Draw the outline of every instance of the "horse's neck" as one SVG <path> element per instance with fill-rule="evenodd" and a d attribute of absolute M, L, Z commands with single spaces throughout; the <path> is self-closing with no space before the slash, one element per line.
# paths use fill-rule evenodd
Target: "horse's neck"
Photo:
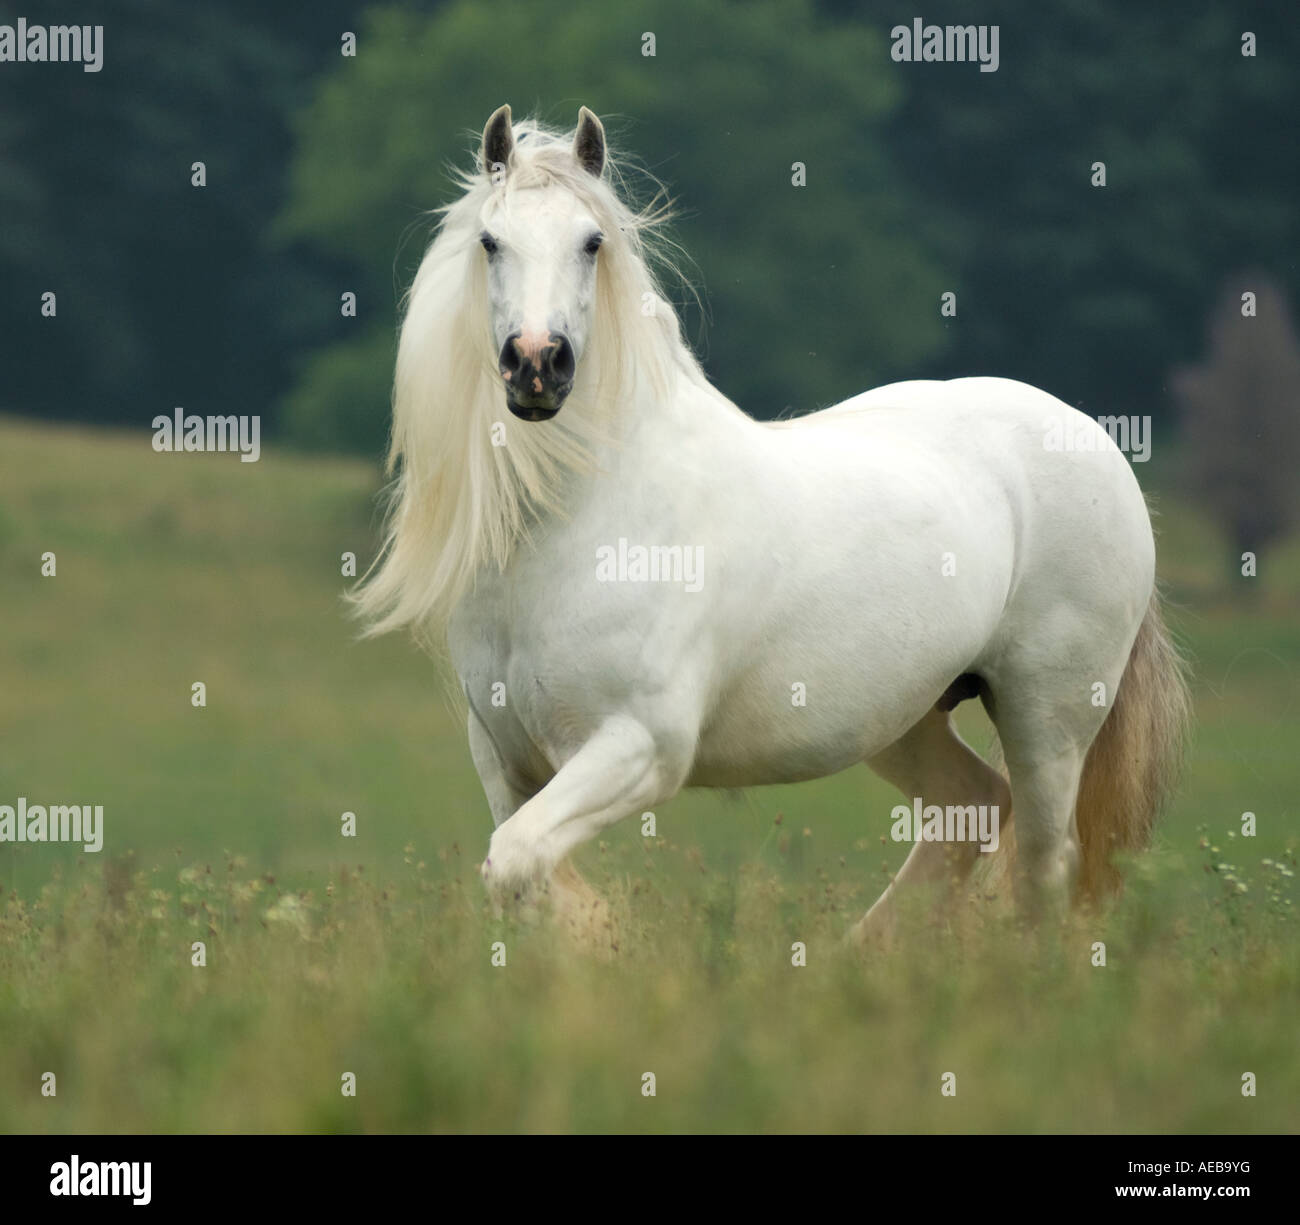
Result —
<path fill-rule="evenodd" d="M 664 391 L 652 391 L 644 387 L 628 398 L 603 406 L 598 440 L 589 449 L 591 461 L 563 474 L 564 490 L 551 509 L 539 510 L 532 523 L 546 535 L 565 535 L 571 526 L 585 532 L 594 523 L 624 523 L 628 530 L 647 528 L 643 520 L 659 517 L 653 507 L 670 503 L 677 514 L 697 496 L 702 473 L 714 485 L 752 473 L 764 448 L 756 435 L 762 428 L 684 366 L 674 370 Z"/>
<path fill-rule="evenodd" d="M 655 389 L 638 380 L 635 394 L 599 408 L 595 417 L 611 422 L 607 440 L 601 445 L 602 459 L 632 451 L 638 463 L 672 462 L 674 451 L 694 440 L 723 439 L 738 428 L 743 429 L 755 424 L 704 379 L 692 373 L 690 356 L 677 354 L 668 369 L 666 388 Z"/>

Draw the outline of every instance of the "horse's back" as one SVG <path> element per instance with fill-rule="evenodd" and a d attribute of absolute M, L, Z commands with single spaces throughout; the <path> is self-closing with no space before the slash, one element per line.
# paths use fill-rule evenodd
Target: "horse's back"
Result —
<path fill-rule="evenodd" d="M 1125 626 L 1136 632 L 1154 585 L 1154 542 L 1147 504 L 1127 459 L 1100 423 L 1038 388 L 1010 379 L 978 377 L 943 381 L 915 380 L 888 385 L 866 392 L 807 419 L 814 430 L 818 417 L 830 434 L 850 433 L 906 450 L 938 455 L 955 482 L 983 487 L 985 504 L 1005 506 L 1007 514 L 998 518 L 1000 534 L 1011 524 L 1012 566 L 1001 623 L 989 645 L 989 655 L 1046 634 L 1062 642 L 1071 635 L 1071 624 Z"/>
<path fill-rule="evenodd" d="M 798 421 L 809 437 L 823 432 L 838 445 L 852 435 L 866 448 L 924 459 L 937 457 L 957 481 L 973 485 L 991 481 L 1006 495 L 1018 520 L 1026 526 L 1046 502 L 1064 530 L 1129 535 L 1138 543 L 1151 536 L 1145 501 L 1127 459 L 1104 428 L 1095 420 L 1043 390 L 1015 380 L 992 377 L 969 377 L 951 380 L 912 380 L 877 387 Z"/>
<path fill-rule="evenodd" d="M 905 380 L 870 389 L 811 415 L 807 420 L 820 417 L 835 417 L 877 407 L 956 406 L 978 403 L 988 405 L 1041 409 L 1054 405 L 1069 408 L 1063 402 L 1042 389 L 1017 380 L 990 376 L 971 376 L 947 380 Z"/>
<path fill-rule="evenodd" d="M 782 443 L 794 458 L 825 465 L 825 474 L 858 472 L 863 486 L 864 530 L 885 529 L 877 550 L 905 541 L 918 581 L 930 567 L 946 576 L 942 583 L 915 583 L 921 601 L 949 604 L 971 632 L 990 632 L 980 656 L 998 653 L 1004 645 L 1049 632 L 1063 621 L 1138 626 L 1154 584 L 1154 541 L 1145 499 L 1126 457 L 1098 422 L 1040 389 L 1010 379 L 977 377 L 946 381 L 916 380 L 882 386 L 792 423 Z"/>

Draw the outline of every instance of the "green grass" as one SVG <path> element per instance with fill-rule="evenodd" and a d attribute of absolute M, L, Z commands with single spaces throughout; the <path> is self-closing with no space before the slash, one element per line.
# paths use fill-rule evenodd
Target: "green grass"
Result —
<path fill-rule="evenodd" d="M 356 643 L 341 607 L 340 553 L 354 550 L 363 569 L 373 548 L 375 472 L 365 465 L 263 452 L 263 459 L 152 453 L 147 436 L 0 423 L 0 745 L 0 802 L 103 803 L 106 848 L 96 856 L 62 846 L 0 844 L 0 1131 L 766 1130 L 1263 1132 L 1297 1130 L 1294 1019 L 1300 999 L 1300 938 L 1292 910 L 1296 842 L 1300 552 L 1294 540 L 1267 558 L 1254 588 L 1225 576 L 1224 544 L 1194 506 L 1164 500 L 1160 559 L 1176 605 L 1173 620 L 1196 662 L 1197 732 L 1185 784 L 1153 851 L 1135 866 L 1124 901 L 1109 914 L 1030 940 L 988 906 L 943 929 L 910 923 L 899 951 L 861 963 L 839 953 L 839 937 L 902 860 L 885 836 L 894 793 L 862 768 L 821 782 L 739 794 L 688 792 L 658 811 L 659 839 L 645 840 L 631 820 L 581 856 L 586 875 L 612 901 L 619 949 L 604 959 L 575 952 L 557 932 L 493 920 L 476 877 L 491 826 L 443 674 L 402 640 Z M 1248 809 L 1258 815 L 1257 838 L 1228 837 Z M 969 703 L 961 720 L 977 744 L 989 733 Z M 342 812 L 358 814 L 358 837 L 340 837 Z M 207 684 L 207 708 L 190 706 L 192 682 Z M 207 967 L 190 965 L 192 941 L 207 943 Z M 44 551 L 57 554 L 58 577 L 40 577 Z M 808 966 L 791 966 L 792 942 L 808 944 Z M 1095 940 L 1107 943 L 1107 967 L 1090 964 Z M 1258 1077 L 1258 1096 L 1241 1096 L 1242 1073 Z M 357 1097 L 339 1093 L 344 1072 L 357 1075 Z M 57 1097 L 41 1096 L 44 1072 L 57 1075 Z M 507 966 L 491 965 L 493 942 L 505 941 Z M 940 1095 L 943 1073 L 957 1075 L 956 1097 Z M 656 1097 L 641 1095 L 643 1073 L 656 1074 Z"/>

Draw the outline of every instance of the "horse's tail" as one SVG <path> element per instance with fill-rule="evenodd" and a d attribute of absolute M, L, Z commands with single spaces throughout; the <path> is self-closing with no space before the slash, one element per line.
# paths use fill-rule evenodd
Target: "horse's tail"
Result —
<path fill-rule="evenodd" d="M 1186 665 L 1164 623 L 1159 592 L 1154 590 L 1109 712 L 1086 756 L 1076 808 L 1076 821 L 1081 845 L 1077 897 L 1094 901 L 1118 890 L 1121 872 L 1113 856 L 1139 852 L 1149 845 L 1155 824 L 1172 795 L 1180 774 L 1192 711 Z"/>
<path fill-rule="evenodd" d="M 1173 793 L 1180 774 L 1192 710 L 1186 664 L 1165 626 L 1159 593 L 1153 591 L 1110 710 L 1086 756 L 1076 806 L 1076 822 L 1081 846 L 1075 900 L 1094 903 L 1118 891 L 1122 877 L 1114 856 L 1137 853 L 1148 846 L 1158 818 Z M 1010 877 L 1014 854 L 1014 811 L 1012 829 L 985 885 L 1002 886 Z"/>

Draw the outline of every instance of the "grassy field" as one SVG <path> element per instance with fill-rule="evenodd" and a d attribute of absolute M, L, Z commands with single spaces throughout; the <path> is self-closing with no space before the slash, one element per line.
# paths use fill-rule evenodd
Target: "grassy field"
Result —
<path fill-rule="evenodd" d="M 476 876 L 491 826 L 440 669 L 401 640 L 356 643 L 341 607 L 340 554 L 353 550 L 364 568 L 373 550 L 375 470 L 363 464 L 263 452 L 263 459 L 152 453 L 147 435 L 51 428 L 0 419 L 0 803 L 95 803 L 105 806 L 105 850 L 88 855 L 69 845 L 0 844 L 0 1131 L 159 1131 L 1300 1131 L 1300 1063 L 1294 1053 L 1300 974 L 1296 890 L 1300 540 L 1267 557 L 1256 587 L 1227 577 L 1225 545 L 1193 505 L 1163 500 L 1161 566 L 1177 605 L 1171 619 L 1194 659 L 1198 730 L 1181 796 L 1112 912 L 1030 942 L 992 905 L 942 929 L 910 924 L 899 950 L 860 963 L 840 953 L 838 939 L 902 860 L 885 837 L 895 794 L 863 769 L 795 788 L 683 795 L 657 812 L 659 838 L 647 841 L 630 821 L 581 857 L 588 879 L 611 899 L 618 949 L 601 958 L 577 953 L 556 932 L 493 920 Z M 980 745 L 989 733 L 967 703 L 962 723 Z M 1245 810 L 1258 815 L 1257 837 L 1232 836 Z M 342 812 L 357 814 L 357 838 L 340 837 Z M 207 965 L 191 965 L 191 942 L 206 942 Z M 207 685 L 207 707 L 190 705 L 193 682 Z M 791 966 L 793 942 L 807 944 L 807 966 Z M 40 576 L 44 552 L 57 555 L 57 576 Z M 1092 965 L 1092 942 L 1106 942 L 1107 966 Z M 58 1094 L 42 1096 L 42 1075 L 53 1072 Z"/>

